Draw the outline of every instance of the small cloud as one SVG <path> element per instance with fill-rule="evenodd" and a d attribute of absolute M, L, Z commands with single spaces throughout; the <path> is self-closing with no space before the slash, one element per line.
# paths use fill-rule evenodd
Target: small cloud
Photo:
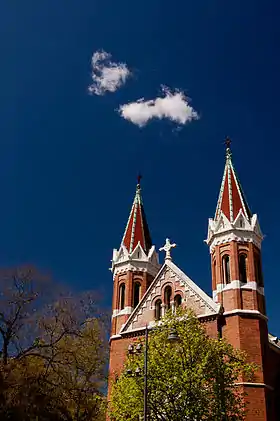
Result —
<path fill-rule="evenodd" d="M 124 84 L 131 73 L 125 63 L 118 63 L 111 61 L 111 54 L 101 50 L 94 52 L 91 62 L 92 68 L 92 84 L 88 88 L 89 94 L 103 95 L 107 92 L 114 92 Z"/>
<path fill-rule="evenodd" d="M 162 92 L 165 96 L 146 101 L 142 98 L 135 102 L 121 105 L 118 110 L 121 116 L 125 119 L 140 127 L 144 126 L 152 119 L 168 119 L 181 125 L 183 125 L 193 120 L 197 120 L 199 117 L 197 112 L 190 106 L 188 98 L 180 91 L 175 91 L 173 94 L 167 87 L 162 87 Z"/>

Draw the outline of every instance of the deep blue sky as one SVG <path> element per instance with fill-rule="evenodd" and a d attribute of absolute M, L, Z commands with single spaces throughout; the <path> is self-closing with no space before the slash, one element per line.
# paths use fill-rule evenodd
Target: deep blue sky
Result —
<path fill-rule="evenodd" d="M 206 291 L 211 294 L 210 261 L 207 247 L 203 242 L 207 233 L 207 221 L 214 213 L 224 165 L 224 136 L 232 137 L 233 160 L 252 210 L 258 213 L 262 229 L 266 236 L 263 246 L 263 261 L 267 304 L 271 332 L 280 335 L 279 316 L 279 278 L 280 226 L 278 222 L 280 202 L 279 191 L 279 145 L 280 5 L 278 0 L 237 0 L 231 3 L 220 0 L 180 0 L 172 2 L 163 0 L 144 0 L 135 4 L 130 1 L 69 0 L 27 1 L 2 1 L 0 16 L 0 49 L 1 55 L 0 78 L 0 185 L 1 191 L 0 224 L 0 264 L 4 266 L 30 262 L 53 273 L 55 279 L 80 289 L 103 289 L 106 303 L 111 303 L 112 280 L 109 270 L 112 248 L 119 246 L 134 195 L 136 175 L 140 169 L 143 174 L 143 195 L 146 212 L 154 243 L 159 248 L 167 235 L 179 245 L 173 253 L 175 263 Z M 176 132 L 170 122 L 156 121 L 141 129 L 120 118 L 115 109 L 121 104 L 143 97 L 149 99 L 157 96 L 161 84 L 184 90 L 192 98 L 192 104 L 202 117 Z M 101 97 L 87 95 L 87 87 L 90 82 L 90 61 L 93 52 L 101 48 L 111 53 L 114 60 L 126 62 L 135 74 L 119 92 Z"/>

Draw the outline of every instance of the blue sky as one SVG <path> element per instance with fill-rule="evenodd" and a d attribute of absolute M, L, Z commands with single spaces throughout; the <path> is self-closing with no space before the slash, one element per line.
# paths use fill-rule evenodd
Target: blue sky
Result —
<path fill-rule="evenodd" d="M 0 19 L 0 46 L 1 56 L 0 79 L 0 184 L 2 201 L 0 216 L 0 262 L 2 266 L 31 262 L 52 273 L 57 282 L 65 282 L 77 289 L 102 289 L 107 305 L 111 302 L 112 280 L 109 270 L 112 248 L 119 246 L 134 195 L 136 178 L 139 170 L 143 175 L 143 195 L 145 208 L 154 243 L 160 248 L 167 235 L 179 245 L 173 253 L 175 263 L 206 291 L 211 294 L 210 261 L 207 247 L 203 242 L 207 233 L 207 221 L 214 213 L 224 165 L 224 136 L 232 137 L 233 160 L 250 206 L 259 216 L 262 229 L 266 236 L 263 246 L 263 260 L 266 296 L 271 332 L 280 335 L 278 320 L 280 291 L 278 270 L 280 227 L 278 221 L 279 205 L 279 96 L 280 92 L 279 21 L 280 6 L 276 0 L 253 0 L 229 2 L 214 0 L 181 1 L 145 0 L 135 5 L 128 1 L 80 1 L 68 0 L 40 2 L 16 0 L 2 4 Z M 152 99 L 159 96 L 161 84 L 181 91 L 191 98 L 191 104 L 201 117 L 177 130 L 178 125 L 166 120 L 155 120 L 141 128 L 122 118 L 116 110 L 119 106 L 141 98 Z M 113 60 L 127 63 L 132 75 L 121 89 L 103 96 L 89 95 L 87 89 L 91 81 L 91 56 L 100 49 L 110 52 Z"/>

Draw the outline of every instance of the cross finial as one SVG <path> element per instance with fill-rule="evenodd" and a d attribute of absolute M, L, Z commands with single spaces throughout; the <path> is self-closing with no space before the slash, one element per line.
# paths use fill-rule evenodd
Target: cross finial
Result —
<path fill-rule="evenodd" d="M 137 182 L 138 186 L 140 186 L 141 178 L 142 180 L 142 175 L 139 173 L 137 177 Z"/>
<path fill-rule="evenodd" d="M 225 144 L 227 149 L 229 149 L 232 141 L 231 140 L 229 137 L 230 136 L 227 136 L 224 143 Z"/>
<path fill-rule="evenodd" d="M 231 157 L 231 151 L 230 147 L 231 143 L 231 138 L 230 140 L 229 136 L 227 136 L 224 143 L 226 146 L 226 157 L 229 158 Z"/>
<path fill-rule="evenodd" d="M 171 251 L 172 248 L 176 247 L 176 245 L 175 243 L 171 244 L 169 239 L 167 238 L 166 237 L 166 241 L 164 246 L 159 249 L 159 251 L 165 251 L 166 253 L 165 260 L 172 260 L 170 251 Z"/>

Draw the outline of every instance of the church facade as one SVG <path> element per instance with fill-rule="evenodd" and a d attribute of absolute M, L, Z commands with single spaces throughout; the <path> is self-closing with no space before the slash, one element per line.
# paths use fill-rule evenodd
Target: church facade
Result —
<path fill-rule="evenodd" d="M 110 342 L 109 393 L 110 396 L 110 384 L 122 370 L 127 354 L 128 346 L 144 334 L 145 326 L 152 328 L 168 309 L 181 305 L 192 309 L 203 324 L 208 335 L 214 338 L 223 337 L 235 347 L 246 352 L 249 361 L 257 364 L 258 368 L 254 381 L 238 383 L 247 393 L 248 411 L 245 421 L 280 421 L 280 340 L 268 333 L 264 287 L 261 259 L 261 246 L 263 237 L 256 214 L 251 213 L 232 162 L 232 154 L 228 143 L 226 151 L 226 161 L 215 215 L 209 222 L 206 242 L 210 252 L 212 275 L 212 297 L 210 297 L 171 260 L 171 250 L 174 245 L 167 239 L 164 249 L 166 256 L 164 264 L 160 266 L 157 252 L 152 242 L 144 210 L 139 179 L 135 196 L 122 241 L 119 250 L 114 250 L 112 259 L 113 289 L 112 326 Z"/>

